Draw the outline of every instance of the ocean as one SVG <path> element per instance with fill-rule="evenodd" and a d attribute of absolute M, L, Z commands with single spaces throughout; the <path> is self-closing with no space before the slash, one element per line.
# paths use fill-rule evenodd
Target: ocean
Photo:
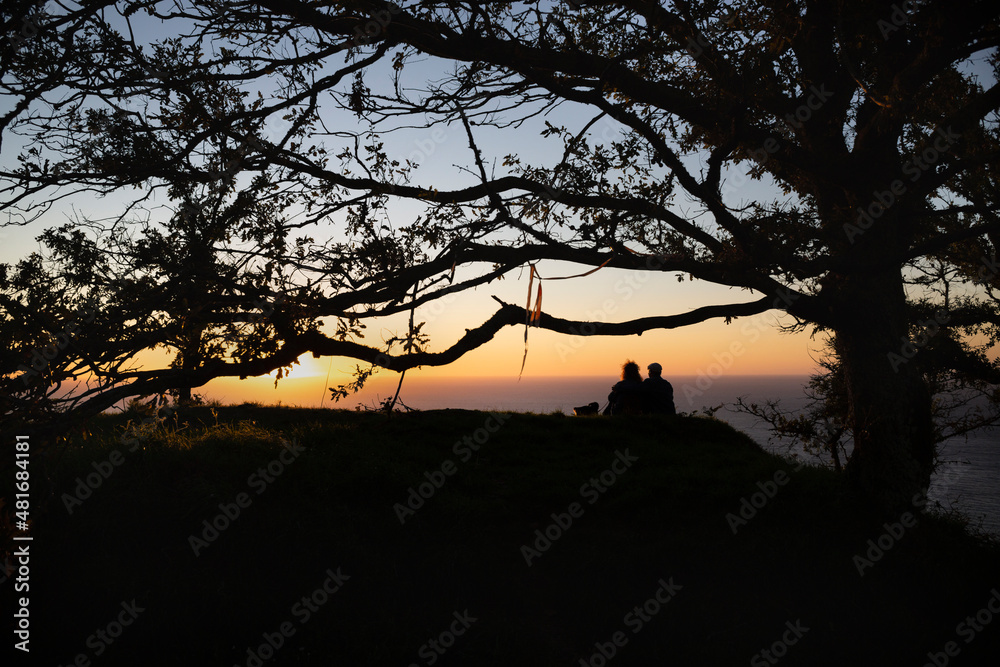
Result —
<path fill-rule="evenodd" d="M 435 409 L 450 408 L 572 414 L 573 407 L 597 401 L 603 409 L 612 384 L 618 379 L 613 376 L 576 377 L 472 378 L 405 378 L 400 398 L 407 406 L 417 409 Z M 942 464 L 932 478 L 928 496 L 946 509 L 961 512 L 969 518 L 972 524 L 987 532 L 1000 535 L 1000 430 L 983 431 L 942 443 Z M 741 396 L 751 403 L 777 398 L 787 410 L 800 409 L 807 402 L 803 390 L 808 376 L 725 376 L 713 379 L 703 375 L 668 377 L 674 387 L 677 411 L 690 413 L 722 406 L 714 415 L 747 434 L 769 451 L 784 455 L 795 453 L 807 463 L 816 459 L 790 441 L 772 440 L 767 426 L 750 415 L 734 411 L 729 407 Z M 360 393 L 332 406 L 350 408 L 360 405 L 372 406 L 396 393 L 396 381 L 380 378 L 373 381 Z"/>

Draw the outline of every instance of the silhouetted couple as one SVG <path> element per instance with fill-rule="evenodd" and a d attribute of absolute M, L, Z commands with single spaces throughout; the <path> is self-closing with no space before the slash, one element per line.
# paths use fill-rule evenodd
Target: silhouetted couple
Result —
<path fill-rule="evenodd" d="M 608 398 L 609 404 L 604 414 L 618 415 L 623 414 L 658 414 L 671 415 L 676 414 L 673 398 L 673 389 L 670 383 L 662 377 L 662 366 L 655 362 L 647 367 L 649 377 L 643 381 L 637 363 L 628 359 L 622 368 L 621 380 L 613 386 Z"/>

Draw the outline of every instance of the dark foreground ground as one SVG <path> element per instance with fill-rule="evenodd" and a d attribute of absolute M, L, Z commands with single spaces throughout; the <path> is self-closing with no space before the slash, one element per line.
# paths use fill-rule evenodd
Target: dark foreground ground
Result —
<path fill-rule="evenodd" d="M 914 514 L 917 518 L 872 516 L 843 493 L 834 474 L 791 464 L 765 453 L 721 422 L 695 418 L 625 420 L 447 411 L 395 415 L 248 407 L 188 410 L 177 422 L 124 433 L 125 418 L 101 419 L 68 446 L 34 454 L 31 562 L 31 659 L 3 664 L 72 665 L 269 665 L 615 665 L 989 665 L 1000 655 L 1000 550 L 966 534 L 958 520 Z M 0 584 L 6 624 L 13 606 L 12 578 Z"/>

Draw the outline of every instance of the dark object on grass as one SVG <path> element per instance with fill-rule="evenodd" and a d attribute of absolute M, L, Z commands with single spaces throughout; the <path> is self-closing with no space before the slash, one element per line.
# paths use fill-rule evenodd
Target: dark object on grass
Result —
<path fill-rule="evenodd" d="M 575 416 L 594 415 L 598 414 L 599 410 L 599 404 L 596 402 L 592 402 L 587 405 L 573 408 Z"/>

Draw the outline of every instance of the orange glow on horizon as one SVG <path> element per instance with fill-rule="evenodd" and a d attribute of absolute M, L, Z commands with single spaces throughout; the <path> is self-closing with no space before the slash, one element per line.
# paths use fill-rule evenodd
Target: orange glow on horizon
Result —
<path fill-rule="evenodd" d="M 784 335 L 775 328 L 773 312 L 750 318 L 741 318 L 728 325 L 716 320 L 675 330 L 647 332 L 641 336 L 615 337 L 570 337 L 544 330 L 530 329 L 523 378 L 584 377 L 607 376 L 609 385 L 618 377 L 623 360 L 633 358 L 643 368 L 654 360 L 663 366 L 665 377 L 691 376 L 808 375 L 816 372 L 819 342 L 806 334 Z M 358 402 L 353 396 L 340 403 L 331 402 L 328 388 L 351 382 L 353 368 L 366 365 L 349 358 L 314 359 L 309 353 L 300 357 L 300 364 L 274 386 L 274 375 L 246 379 L 218 378 L 194 392 L 227 403 L 251 401 L 310 407 L 348 407 Z M 424 381 L 442 381 L 472 378 L 515 380 L 518 376 L 524 351 L 523 327 L 507 327 L 486 345 L 470 352 L 452 364 L 441 367 L 423 367 L 407 370 L 403 394 L 413 397 Z M 390 369 L 379 369 L 364 392 L 367 401 L 392 396 L 400 375 Z M 443 340 L 431 350 L 441 349 L 454 341 Z"/>

